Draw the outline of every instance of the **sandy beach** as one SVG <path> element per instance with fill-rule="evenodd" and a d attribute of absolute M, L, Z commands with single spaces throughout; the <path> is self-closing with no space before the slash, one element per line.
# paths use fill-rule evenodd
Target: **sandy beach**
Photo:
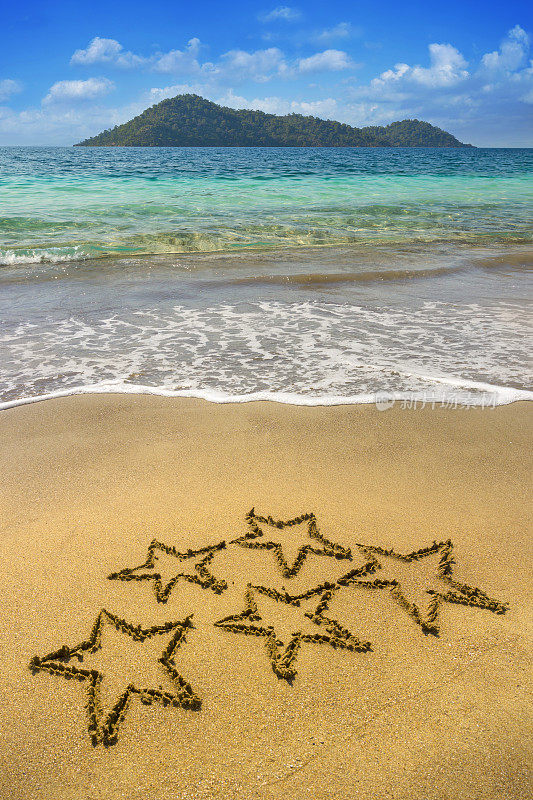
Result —
<path fill-rule="evenodd" d="M 491 409 L 391 409 L 380 413 L 374 406 L 300 407 L 270 403 L 220 404 L 158 397 L 87 395 L 31 404 L 0 413 L 2 595 L 0 797 L 16 800 L 203 800 L 360 799 L 429 800 L 524 800 L 531 795 L 531 535 L 529 516 L 531 405 L 523 402 Z M 135 690 L 111 734 L 90 740 L 91 670 L 100 674 L 98 730 L 129 686 Z M 160 661 L 163 651 L 198 703 L 185 703 L 175 675 Z M 90 637 L 101 610 L 99 639 Z"/>

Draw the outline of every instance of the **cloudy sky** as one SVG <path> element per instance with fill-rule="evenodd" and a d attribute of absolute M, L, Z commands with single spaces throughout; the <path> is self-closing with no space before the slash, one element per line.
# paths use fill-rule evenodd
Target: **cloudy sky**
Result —
<path fill-rule="evenodd" d="M 288 5 L 236 0 L 229 2 L 165 0 L 97 0 L 83 4 L 74 0 L 23 1 L 5 5 L 1 16 L 3 33 L 0 54 L 0 145 L 43 144 L 68 145 L 127 120 L 161 99 L 190 91 L 234 108 L 255 108 L 279 114 L 295 112 L 339 120 L 358 126 L 386 124 L 394 120 L 417 117 L 447 129 L 460 139 L 481 146 L 533 146 L 533 63 L 530 49 L 533 19 L 529 3 L 497 0 L 449 0 L 445 3 L 388 0 L 360 3 L 353 0 L 321 0 Z"/>

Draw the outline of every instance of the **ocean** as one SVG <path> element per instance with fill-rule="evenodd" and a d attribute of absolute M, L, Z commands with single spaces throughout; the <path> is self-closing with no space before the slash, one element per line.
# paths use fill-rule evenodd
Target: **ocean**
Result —
<path fill-rule="evenodd" d="M 394 401 L 412 407 L 427 403 L 463 408 L 531 399 L 531 319 L 528 315 L 533 257 L 533 149 L 347 148 L 0 148 L 0 408 L 51 396 L 91 391 L 134 392 L 201 397 L 218 402 L 269 399 L 298 404 L 376 403 L 385 409 Z"/>

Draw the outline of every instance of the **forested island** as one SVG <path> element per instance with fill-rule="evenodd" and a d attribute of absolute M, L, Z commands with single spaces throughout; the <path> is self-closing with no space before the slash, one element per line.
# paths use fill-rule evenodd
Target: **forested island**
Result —
<path fill-rule="evenodd" d="M 129 121 L 81 142 L 77 146 L 125 146 L 140 147 L 177 146 L 245 146 L 294 147 L 349 147 L 353 146 L 388 147 L 472 147 L 459 141 L 453 135 L 426 122 L 408 119 L 392 123 L 384 127 L 378 126 L 358 128 L 335 121 L 297 114 L 281 116 L 254 110 L 238 110 L 220 106 L 197 95 L 185 94 L 159 102 Z"/>

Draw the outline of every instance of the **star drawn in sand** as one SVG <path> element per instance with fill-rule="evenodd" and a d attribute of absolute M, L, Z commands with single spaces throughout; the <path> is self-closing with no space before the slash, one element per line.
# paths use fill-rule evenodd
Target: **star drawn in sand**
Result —
<path fill-rule="evenodd" d="M 371 649 L 370 642 L 360 640 L 335 620 L 326 618 L 323 613 L 332 594 L 335 590 L 335 584 L 327 583 L 298 596 L 294 596 L 264 587 L 248 585 L 245 595 L 245 607 L 243 611 L 216 621 L 214 625 L 231 632 L 262 637 L 266 640 L 265 647 L 270 660 L 273 672 L 279 677 L 292 683 L 297 673 L 296 662 L 299 649 L 303 643 L 315 643 L 326 644 L 332 647 L 363 652 Z M 262 594 L 289 606 L 300 606 L 302 600 L 306 600 L 317 594 L 321 595 L 320 602 L 313 613 L 302 613 L 296 623 L 306 623 L 302 617 L 306 617 L 318 626 L 322 626 L 322 630 L 312 633 L 306 633 L 299 630 L 293 631 L 287 644 L 279 638 L 273 625 L 268 625 L 259 610 L 255 594 Z"/>
<path fill-rule="evenodd" d="M 87 691 L 88 730 L 94 745 L 102 743 L 105 747 L 116 743 L 120 725 L 124 718 L 132 696 L 138 695 L 144 704 L 149 705 L 155 701 L 163 705 L 195 710 L 201 708 L 201 701 L 189 684 L 178 672 L 174 659 L 175 652 L 185 640 L 187 630 L 193 627 L 190 616 L 180 621 L 168 622 L 163 625 L 145 629 L 131 624 L 102 608 L 87 639 L 71 647 L 66 645 L 42 657 L 35 656 L 31 660 L 29 666 L 33 673 L 42 671 L 86 683 Z M 155 636 L 170 634 L 170 639 L 158 659 L 164 674 L 170 677 L 174 692 L 166 692 L 159 688 L 142 688 L 129 683 L 118 697 L 107 714 L 101 708 L 101 690 L 106 675 L 95 669 L 88 669 L 83 667 L 84 655 L 94 653 L 102 648 L 102 630 L 108 623 L 135 641 L 142 642 Z M 70 662 L 74 657 L 80 666 L 74 666 Z"/>
<path fill-rule="evenodd" d="M 226 547 L 225 541 L 193 551 L 179 552 L 173 547 L 160 542 L 154 539 L 150 544 L 145 562 L 138 566 L 123 569 L 108 576 L 109 580 L 136 581 L 153 581 L 157 602 L 166 603 L 173 588 L 181 579 L 196 584 L 204 588 L 209 589 L 218 594 L 222 593 L 227 587 L 226 581 L 215 577 L 208 568 L 216 552 Z M 188 572 L 182 569 L 174 573 L 169 581 L 164 582 L 161 573 L 158 569 L 158 559 L 162 553 L 176 558 L 179 562 L 190 561 L 201 555 L 201 558 L 192 564 L 193 572 Z"/>
<path fill-rule="evenodd" d="M 337 582 L 339 586 L 357 585 L 371 589 L 387 589 L 393 598 L 414 620 L 426 634 L 439 635 L 438 621 L 439 609 L 442 602 L 456 603 L 489 610 L 501 615 L 508 609 L 506 604 L 491 598 L 480 589 L 453 580 L 452 576 L 454 560 L 453 555 L 453 545 L 451 540 L 435 542 L 427 547 L 407 554 L 402 554 L 375 546 L 357 545 L 369 560 L 368 572 L 372 573 L 383 568 L 383 563 L 387 558 L 415 566 L 421 560 L 436 553 L 439 557 L 435 578 L 445 585 L 442 591 L 426 587 L 425 592 L 428 596 L 426 612 L 408 598 L 402 582 L 394 578 L 371 578 L 349 574 Z"/>
<path fill-rule="evenodd" d="M 272 550 L 285 578 L 291 578 L 297 575 L 309 554 L 332 557 L 336 559 L 353 559 L 350 549 L 328 540 L 319 532 L 314 513 L 307 513 L 286 521 L 274 520 L 271 516 L 265 517 L 256 514 L 254 507 L 246 516 L 246 521 L 250 529 L 248 533 L 234 540 L 234 543 L 244 547 L 268 550 Z M 273 539 L 268 539 L 266 534 L 258 524 L 267 525 L 279 532 L 285 528 L 296 526 L 304 522 L 308 525 L 305 536 L 309 539 L 299 548 L 294 562 L 290 565 L 285 556 L 282 545 L 279 541 L 275 541 L 275 530 L 271 534 Z"/>

